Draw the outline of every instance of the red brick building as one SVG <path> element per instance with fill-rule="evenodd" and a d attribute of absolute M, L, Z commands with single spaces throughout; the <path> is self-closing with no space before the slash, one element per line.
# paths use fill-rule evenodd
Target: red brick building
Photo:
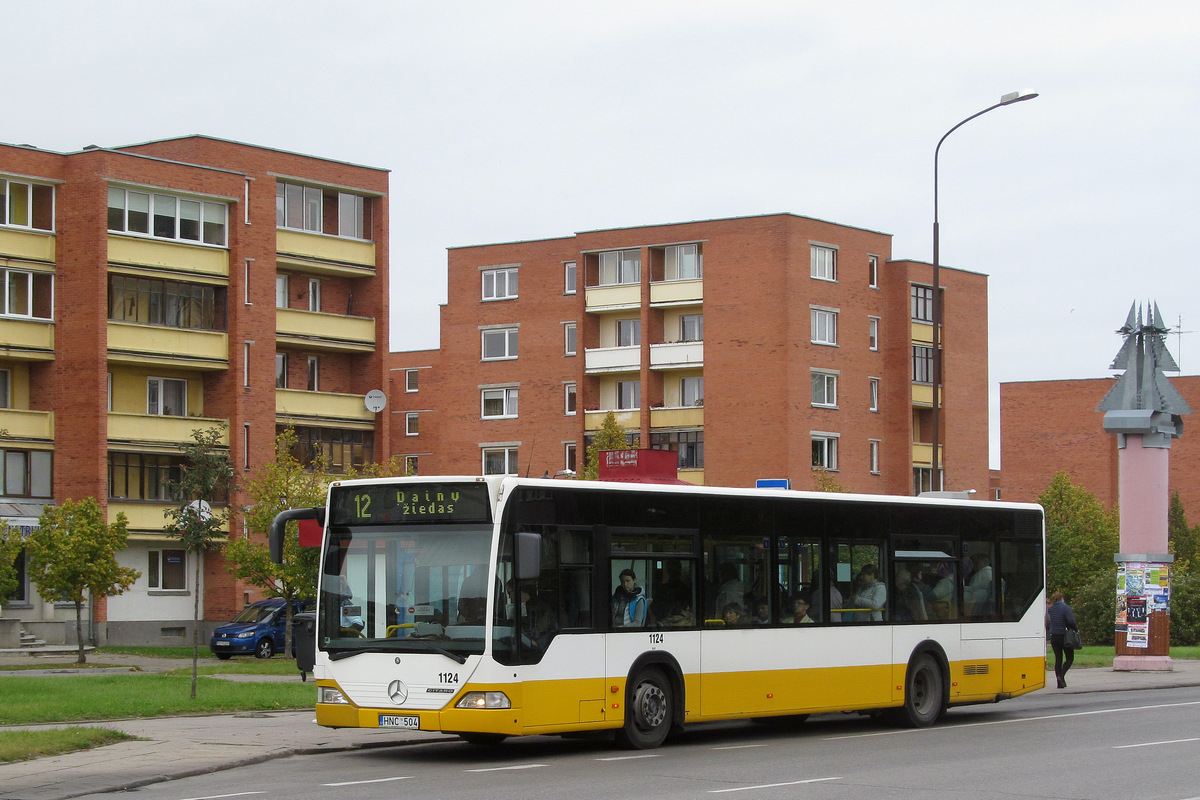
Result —
<path fill-rule="evenodd" d="M 1001 437 L 1001 494 L 1006 501 L 1035 501 L 1059 471 L 1067 473 L 1073 483 L 1083 486 L 1109 508 L 1118 504 L 1118 459 L 1117 436 L 1103 431 L 1103 413 L 1095 409 L 1116 381 L 1111 378 L 1002 383 L 1000 389 Z M 1171 441 L 1169 492 L 1178 492 L 1193 524 L 1200 515 L 1200 436 L 1188 429 L 1190 417 L 1184 417 L 1184 436 Z M 1200 408 L 1200 376 L 1169 377 L 1170 382 L 1193 408 Z"/>
<path fill-rule="evenodd" d="M 643 446 L 677 451 L 680 477 L 699 484 L 747 486 L 759 478 L 789 478 L 795 488 L 812 489 L 814 466 L 825 466 L 848 491 L 912 495 L 917 485 L 929 485 L 931 458 L 931 266 L 892 259 L 890 235 L 788 214 L 584 232 L 563 238 L 450 248 L 448 259 L 448 301 L 441 311 L 440 350 L 391 353 L 392 455 L 405 455 L 421 474 L 512 473 L 537 476 L 582 468 L 585 442 L 610 410 Z M 946 489 L 988 489 L 986 276 L 948 268 L 942 273 L 945 303 L 942 456 Z"/>
<path fill-rule="evenodd" d="M 7 293 L 0 325 L 0 428 L 7 430 L 0 511 L 13 524 L 32 527 L 46 502 L 97 497 L 112 521 L 120 511 L 129 518 L 130 543 L 120 560 L 143 574 L 130 592 L 95 604 L 93 621 L 97 642 L 155 644 L 183 641 L 191 626 L 194 592 L 202 592 L 205 623 L 222 623 L 257 593 L 231 578 L 218 555 L 204 558 L 202 586 L 193 586 L 193 558 L 163 533 L 171 479 L 179 474 L 180 450 L 194 429 L 224 425 L 233 461 L 242 475 L 271 459 L 279 426 L 294 425 L 309 455 L 323 451 L 335 466 L 387 455 L 390 417 L 367 412 L 362 396 L 386 385 L 388 328 L 388 171 L 201 136 L 190 137 L 60 154 L 25 146 L 0 145 L 0 264 Z M 5 604 L 5 615 L 20 617 L 26 628 L 52 637 L 61 612 L 42 602 L 26 579 L 21 596 Z M 238 514 L 231 534 L 242 533 Z"/>

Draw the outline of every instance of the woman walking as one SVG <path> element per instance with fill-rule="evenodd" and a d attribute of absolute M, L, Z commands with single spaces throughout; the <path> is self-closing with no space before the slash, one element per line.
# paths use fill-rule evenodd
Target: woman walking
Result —
<path fill-rule="evenodd" d="M 1078 626 L 1072 610 L 1065 602 L 1062 591 L 1055 591 L 1048 602 L 1045 620 L 1046 627 L 1055 657 L 1055 672 L 1057 679 L 1057 688 L 1066 688 L 1065 675 L 1073 664 L 1074 650 L 1064 648 L 1063 643 L 1066 630 L 1078 631 Z"/>

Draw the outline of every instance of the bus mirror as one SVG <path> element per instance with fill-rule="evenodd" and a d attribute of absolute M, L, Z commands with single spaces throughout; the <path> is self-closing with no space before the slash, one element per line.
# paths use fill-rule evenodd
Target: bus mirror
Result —
<path fill-rule="evenodd" d="M 278 564 L 283 563 L 284 537 L 286 530 L 286 523 L 293 520 L 316 520 L 323 528 L 325 520 L 325 508 L 310 508 L 292 509 L 281 512 L 275 516 L 271 523 L 269 531 L 269 551 L 272 562 Z"/>
<path fill-rule="evenodd" d="M 540 575 L 541 535 L 533 532 L 516 532 L 515 537 L 515 579 L 520 581 L 537 579 Z"/>

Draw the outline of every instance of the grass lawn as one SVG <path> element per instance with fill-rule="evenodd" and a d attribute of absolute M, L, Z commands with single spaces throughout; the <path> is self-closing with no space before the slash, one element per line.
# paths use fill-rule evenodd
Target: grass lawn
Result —
<path fill-rule="evenodd" d="M 1081 651 L 1076 651 L 1072 668 L 1094 668 L 1098 667 L 1111 668 L 1114 660 L 1114 648 L 1110 645 L 1086 646 Z M 1174 659 L 1200 659 L 1200 646 L 1188 646 L 1186 647 L 1170 647 L 1169 652 L 1170 657 Z M 1054 667 L 1054 657 L 1052 649 L 1047 646 L 1047 671 L 1052 671 Z"/>
<path fill-rule="evenodd" d="M 16 762 L 94 748 L 134 738 L 122 732 L 97 728 L 71 727 L 67 728 L 24 731 L 0 731 L 0 763 Z"/>

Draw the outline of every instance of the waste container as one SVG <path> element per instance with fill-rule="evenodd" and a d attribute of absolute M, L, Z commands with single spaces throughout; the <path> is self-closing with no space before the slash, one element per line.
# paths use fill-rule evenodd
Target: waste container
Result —
<path fill-rule="evenodd" d="M 306 681 L 308 673 L 312 672 L 315 664 L 315 634 L 316 612 L 309 611 L 295 614 L 293 618 L 292 637 L 293 650 L 296 660 L 297 667 L 301 674 L 302 681 Z"/>

